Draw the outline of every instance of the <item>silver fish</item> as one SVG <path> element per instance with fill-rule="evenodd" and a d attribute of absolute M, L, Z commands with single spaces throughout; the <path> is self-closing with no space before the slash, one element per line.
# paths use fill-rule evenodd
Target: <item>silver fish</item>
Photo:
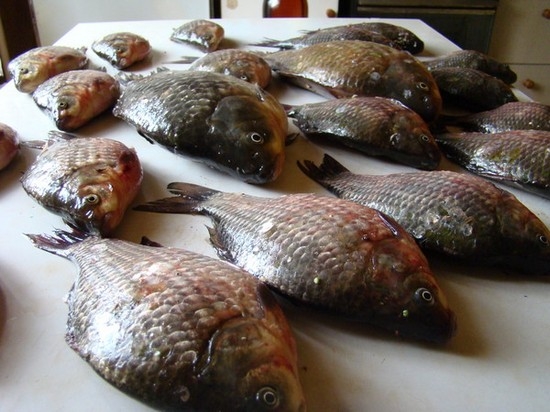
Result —
<path fill-rule="evenodd" d="M 206 52 L 211 52 L 217 50 L 218 47 L 223 39 L 225 34 L 224 29 L 222 26 L 215 22 L 203 19 L 196 19 L 183 24 L 175 29 L 171 35 L 170 39 L 175 42 L 189 44 L 194 46 Z"/>
<path fill-rule="evenodd" d="M 92 49 L 95 53 L 115 67 L 119 69 L 124 69 L 138 62 L 143 60 L 150 55 L 152 49 L 148 40 L 143 37 L 133 33 L 127 32 L 118 32 L 109 34 L 102 38 L 92 43 Z"/>

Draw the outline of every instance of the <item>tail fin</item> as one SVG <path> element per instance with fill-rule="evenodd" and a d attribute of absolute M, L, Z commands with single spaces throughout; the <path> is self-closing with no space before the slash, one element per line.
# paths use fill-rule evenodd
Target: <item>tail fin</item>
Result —
<path fill-rule="evenodd" d="M 318 167 L 312 161 L 304 160 L 303 164 L 298 161 L 297 164 L 301 171 L 314 181 L 326 187 L 326 182 L 341 175 L 343 173 L 351 172 L 350 171 L 328 154 L 325 154 L 322 162 Z"/>
<path fill-rule="evenodd" d="M 55 236 L 31 234 L 25 234 L 29 238 L 35 247 L 66 258 L 70 255 L 70 251 L 72 246 L 81 242 L 88 238 L 90 235 L 77 230 L 70 232 L 63 230 L 55 230 L 54 232 Z"/>

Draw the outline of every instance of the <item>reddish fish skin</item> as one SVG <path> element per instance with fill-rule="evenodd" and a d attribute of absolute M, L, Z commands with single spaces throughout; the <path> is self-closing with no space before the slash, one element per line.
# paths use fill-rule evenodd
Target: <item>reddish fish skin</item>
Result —
<path fill-rule="evenodd" d="M 101 57 L 106 60 L 115 67 L 119 69 L 124 69 L 136 63 L 145 59 L 150 53 L 152 49 L 148 40 L 136 34 L 128 32 L 112 33 L 92 43 L 92 50 Z"/>
<path fill-rule="evenodd" d="M 187 183 L 172 183 L 167 187 L 178 196 L 139 205 L 137 210 L 165 213 L 187 213 L 208 215 L 215 224 L 210 231 L 210 237 L 220 256 L 240 266 L 282 294 L 302 303 L 390 331 L 401 337 L 441 343 L 448 341 L 455 333 L 455 317 L 433 275 L 425 257 L 409 234 L 391 219 L 377 211 L 350 201 L 311 194 L 296 194 L 272 198 L 260 198 L 241 194 L 225 193 Z"/>
<path fill-rule="evenodd" d="M 12 128 L 4 123 L 0 123 L 0 170 L 1 170 L 7 167 L 18 153 L 20 148 L 19 143 L 19 138 L 17 132 Z"/>

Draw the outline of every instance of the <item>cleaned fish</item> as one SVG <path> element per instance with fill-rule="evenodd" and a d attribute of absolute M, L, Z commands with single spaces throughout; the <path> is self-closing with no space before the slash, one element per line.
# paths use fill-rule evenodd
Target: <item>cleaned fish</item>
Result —
<path fill-rule="evenodd" d="M 538 130 L 515 130 L 506 132 L 492 133 L 462 132 L 437 134 L 435 137 L 443 152 L 448 158 L 475 174 L 534 193 L 540 196 L 550 199 L 550 132 Z"/>
<path fill-rule="evenodd" d="M 57 231 L 57 236 L 28 235 L 36 247 L 71 260 L 78 266 L 78 273 L 67 299 L 69 310 L 65 340 L 69 346 L 83 358 L 102 377 L 120 390 L 153 406 L 165 410 L 200 411 L 263 411 L 306 412 L 305 400 L 298 377 L 295 341 L 284 314 L 269 290 L 248 273 L 222 261 L 180 249 L 142 245 L 115 239 L 104 239 Z"/>
<path fill-rule="evenodd" d="M 85 69 L 83 70 L 74 70 L 62 73 L 49 79 L 37 87 L 32 96 L 36 104 L 47 112 L 50 118 L 54 121 L 57 128 L 64 131 L 73 131 L 86 124 L 91 120 L 112 107 L 120 95 L 120 87 L 118 82 L 114 77 L 103 71 Z"/>
<path fill-rule="evenodd" d="M 312 179 L 340 198 L 351 200 L 376 209 L 392 217 L 412 235 L 423 249 L 474 262 L 500 266 L 506 269 L 513 268 L 518 272 L 550 275 L 550 231 L 541 220 L 509 192 L 501 189 L 485 179 L 468 174 L 442 170 L 380 175 L 359 175 L 351 172 L 329 155 L 325 155 L 319 167 L 309 160 L 297 164 L 301 170 Z"/>
<path fill-rule="evenodd" d="M 234 77 L 215 73 L 185 70 L 181 71 L 164 71 L 131 82 L 126 86 L 112 113 L 135 127 L 139 133 L 176 153 L 192 157 L 214 168 L 251 183 L 263 183 L 275 180 L 282 171 L 285 155 L 285 143 L 288 127 L 288 121 L 284 109 L 276 99 L 259 87 Z"/>
<path fill-rule="evenodd" d="M 418 54 L 424 50 L 424 42 L 413 32 L 399 25 L 383 22 L 362 22 L 357 25 L 360 26 L 371 31 L 382 35 L 389 39 L 401 49 L 412 54 Z"/>
<path fill-rule="evenodd" d="M 88 59 L 85 53 L 87 48 L 78 49 L 62 46 L 42 46 L 30 50 L 20 55 L 8 63 L 8 69 L 16 87 L 20 91 L 26 93 L 31 93 L 42 83 L 48 79 L 56 75 L 67 71 L 85 68 L 88 64 Z"/>
<path fill-rule="evenodd" d="M 415 111 L 428 122 L 435 119 L 440 112 L 442 103 L 440 93 L 433 77 L 423 64 L 409 53 L 380 44 L 355 40 L 344 40 L 315 44 L 303 49 L 278 51 L 264 56 L 274 71 L 284 78 L 293 82 L 299 86 L 326 97 L 378 96 L 396 99 Z"/>
<path fill-rule="evenodd" d="M 225 193 L 199 186 L 182 183 L 171 183 L 168 187 L 176 196 L 137 206 L 138 210 L 165 213 L 186 213 L 208 215 L 215 225 L 210 230 L 210 238 L 220 257 L 240 266 L 280 293 L 298 302 L 390 331 L 402 337 L 444 343 L 453 336 L 455 329 L 455 317 L 433 275 L 425 257 L 409 234 L 390 218 L 375 210 L 350 201 L 312 194 L 293 194 L 272 198 L 264 198 L 234 193 Z"/>
<path fill-rule="evenodd" d="M 224 28 L 215 22 L 203 19 L 197 19 L 185 23 L 175 29 L 174 30 L 170 38 L 173 42 L 188 44 L 192 45 L 206 52 L 216 51 L 225 35 Z"/>
<path fill-rule="evenodd" d="M 79 137 L 61 132 L 51 132 L 47 141 L 27 142 L 30 147 L 43 148 L 40 153 L 21 178 L 23 189 L 41 205 L 51 212 L 61 216 L 64 222 L 71 226 L 93 234 L 110 235 L 121 221 L 126 210 L 137 194 L 140 188 L 143 174 L 140 162 L 134 149 L 129 148 L 117 141 L 101 137 Z"/>
<path fill-rule="evenodd" d="M 498 78 L 508 84 L 514 83 L 517 79 L 517 74 L 512 70 L 508 64 L 502 63 L 479 51 L 473 50 L 459 50 L 425 61 L 425 63 L 429 70 L 445 67 L 452 67 L 476 69 Z"/>
<path fill-rule="evenodd" d="M 446 116 L 443 122 L 446 126 L 455 126 L 461 128 L 465 131 L 491 133 L 501 132 L 515 130 L 543 130 L 550 131 L 550 106 L 537 102 L 524 102 L 518 101 L 504 104 L 496 108 L 491 110 L 454 117 Z"/>
<path fill-rule="evenodd" d="M 436 169 L 441 159 L 441 153 L 426 123 L 419 115 L 396 100 L 380 97 L 353 97 L 337 99 L 291 107 L 287 112 L 288 116 L 294 119 L 297 126 L 307 136 L 330 140 L 375 156 L 383 156 L 411 166 L 423 169 Z"/>
<path fill-rule="evenodd" d="M 19 138 L 17 132 L 12 128 L 4 123 L 0 123 L 0 170 L 1 170 L 7 167 L 19 152 L 20 148 L 19 143 Z"/>
<path fill-rule="evenodd" d="M 134 64 L 143 60 L 150 55 L 152 49 L 148 40 L 141 36 L 130 32 L 115 32 L 107 35 L 101 39 L 97 40 L 92 43 L 92 49 L 95 53 L 115 67 L 119 69 L 124 69 Z"/>
<path fill-rule="evenodd" d="M 439 88 L 444 104 L 449 104 L 458 106 L 471 111 L 479 111 L 490 110 L 509 102 L 513 102 L 518 101 L 510 86 L 505 83 L 501 80 L 488 74 L 475 69 L 454 67 L 443 67 L 441 68 L 435 68 L 430 70 Z"/>

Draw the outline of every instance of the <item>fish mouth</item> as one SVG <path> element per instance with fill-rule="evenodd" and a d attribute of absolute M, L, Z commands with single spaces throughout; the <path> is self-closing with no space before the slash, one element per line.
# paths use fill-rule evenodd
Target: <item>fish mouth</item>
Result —
<path fill-rule="evenodd" d="M 237 167 L 236 172 L 240 179 L 248 183 L 255 184 L 262 184 L 271 182 L 277 179 L 282 172 L 285 159 L 284 153 L 278 153 L 273 160 L 273 161 L 262 164 L 258 167 L 249 170 L 245 170 Z"/>

